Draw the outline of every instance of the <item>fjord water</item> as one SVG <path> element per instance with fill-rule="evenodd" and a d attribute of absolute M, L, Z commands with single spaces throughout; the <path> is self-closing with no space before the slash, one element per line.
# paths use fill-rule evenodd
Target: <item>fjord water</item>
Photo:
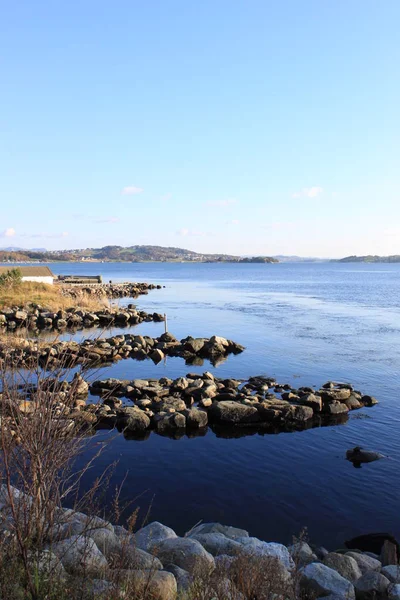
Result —
<path fill-rule="evenodd" d="M 162 521 L 181 534 L 199 521 L 217 521 L 247 529 L 251 534 L 267 540 L 287 543 L 305 526 L 311 541 L 332 548 L 342 546 L 345 539 L 372 531 L 389 531 L 400 537 L 399 505 L 400 425 L 399 373 L 400 361 L 400 264 L 293 263 L 289 264 L 74 264 L 50 264 L 55 273 L 102 274 L 105 281 L 146 281 L 166 286 L 134 301 L 140 309 L 167 314 L 169 331 L 178 337 L 222 335 L 246 346 L 245 352 L 214 368 L 206 361 L 202 367 L 186 366 L 180 358 L 170 358 L 159 364 L 126 360 L 97 372 L 96 378 L 115 377 L 128 379 L 166 376 L 174 378 L 190 372 L 211 371 L 220 377 L 246 378 L 252 375 L 265 375 L 295 386 L 320 385 L 329 380 L 350 382 L 358 389 L 377 397 L 380 405 L 352 412 L 346 424 L 275 435 L 253 435 L 232 439 L 217 437 L 210 429 L 205 437 L 172 439 L 153 434 L 145 441 L 126 440 L 122 435 L 101 431 L 96 434 L 95 443 L 111 440 L 91 474 L 92 479 L 114 460 L 118 461 L 106 495 L 109 500 L 118 484 L 125 478 L 122 497 L 141 507 L 141 517 L 150 509 L 150 519 Z M 345 451 L 357 444 L 387 454 L 389 458 L 357 468 L 345 460 Z M 146 323 L 130 329 L 155 336 L 164 331 L 164 323 Z"/>

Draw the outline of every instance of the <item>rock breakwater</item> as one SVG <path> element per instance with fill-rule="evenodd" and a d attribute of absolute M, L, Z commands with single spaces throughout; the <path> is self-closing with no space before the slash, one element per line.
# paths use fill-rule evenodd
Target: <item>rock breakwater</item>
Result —
<path fill-rule="evenodd" d="M 154 284 L 144 283 L 123 283 L 79 284 L 66 284 L 60 283 L 59 285 L 62 295 L 70 298 L 77 299 L 85 294 L 101 298 L 115 299 L 128 297 L 132 298 L 136 298 L 142 295 L 146 295 L 149 291 L 157 289 L 162 289 L 163 286 Z"/>
<path fill-rule="evenodd" d="M 55 312 L 36 304 L 32 303 L 26 306 L 0 309 L 0 326 L 9 331 L 15 331 L 25 328 L 31 331 L 56 330 L 56 331 L 75 330 L 87 328 L 106 328 L 112 326 L 124 327 L 151 321 L 158 322 L 164 321 L 164 315 L 157 313 L 149 313 L 138 310 L 132 303 L 125 307 L 109 309 L 105 308 L 100 310 L 87 310 L 73 307 Z"/>
<path fill-rule="evenodd" d="M 310 388 L 302 388 L 295 390 L 288 385 L 281 385 L 271 378 L 254 377 L 246 381 L 216 378 L 209 371 L 202 375 L 192 374 L 173 380 L 168 378 L 124 380 L 112 379 L 97 380 L 90 384 L 77 374 L 70 383 L 66 381 L 48 380 L 46 390 L 51 393 L 56 407 L 66 419 L 78 421 L 87 429 L 118 428 L 127 438 L 144 439 L 153 432 L 178 439 L 183 436 L 194 437 L 205 435 L 209 426 L 219 437 L 239 437 L 250 434 L 300 430 L 327 425 L 341 424 L 347 420 L 349 412 L 364 407 L 370 407 L 377 403 L 376 399 L 353 389 L 348 383 L 346 387 L 326 387 L 310 392 Z M 35 386 L 21 387 L 20 409 L 24 414 L 40 410 L 40 399 Z M 337 406 L 336 392 L 341 396 L 340 409 L 332 410 L 332 405 Z M 100 396 L 101 402 L 90 402 L 89 393 L 93 396 Z"/>
<path fill-rule="evenodd" d="M 80 343 L 73 341 L 59 341 L 52 343 L 41 343 L 40 341 L 20 339 L 16 348 L 6 342 L 0 343 L 0 364 L 9 368 L 34 368 L 39 366 L 48 370 L 60 368 L 69 368 L 79 365 L 86 367 L 93 366 L 98 366 L 130 358 L 138 360 L 151 359 L 156 364 L 162 361 L 166 356 L 183 358 L 189 364 L 207 359 L 214 364 L 231 354 L 237 354 L 243 351 L 244 347 L 237 343 L 218 336 L 214 336 L 210 338 L 196 338 L 188 337 L 179 341 L 171 333 L 165 333 L 157 338 L 131 334 L 120 334 L 109 338 L 87 339 Z M 156 315 L 157 320 L 162 315 Z"/>
<path fill-rule="evenodd" d="M 253 377 L 246 381 L 216 378 L 213 374 L 207 372 L 202 375 L 192 374 L 173 380 L 165 377 L 158 380 L 120 380 L 110 379 L 95 381 L 90 386 L 90 394 L 100 396 L 104 403 L 94 408 L 94 415 L 98 414 L 100 423 L 110 422 L 126 432 L 137 433 L 152 429 L 160 433 L 166 433 L 205 428 L 208 424 L 220 431 L 245 428 L 260 430 L 285 430 L 302 429 L 324 423 L 342 422 L 350 411 L 376 404 L 377 400 L 356 390 L 349 384 L 336 384 L 330 381 L 318 390 L 308 387 L 293 388 L 288 384 L 280 384 L 273 379 L 261 376 Z M 121 397 L 129 399 L 134 406 L 122 407 Z"/>

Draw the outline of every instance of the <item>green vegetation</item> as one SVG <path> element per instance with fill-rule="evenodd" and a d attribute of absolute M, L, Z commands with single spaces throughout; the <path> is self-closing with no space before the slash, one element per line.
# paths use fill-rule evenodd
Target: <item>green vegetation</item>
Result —
<path fill-rule="evenodd" d="M 381 256 L 375 255 L 367 255 L 365 256 L 349 256 L 338 260 L 333 262 L 354 263 L 352 262 L 363 263 L 400 263 L 400 255 Z"/>
<path fill-rule="evenodd" d="M 14 268 L 0 275 L 0 289 L 4 290 L 5 289 L 10 289 L 16 286 L 21 284 L 22 278 L 21 272 L 18 268 Z"/>
<path fill-rule="evenodd" d="M 276 258 L 266 257 L 253 257 L 243 258 L 238 256 L 222 254 L 202 254 L 180 248 L 143 245 L 138 245 L 129 247 L 113 246 L 107 246 L 100 248 L 63 251 L 41 252 L 25 250 L 16 252 L 6 251 L 0 252 L 0 262 L 12 262 L 35 261 L 49 262 L 58 261 L 91 261 L 152 262 L 223 262 L 246 263 L 275 263 L 279 262 Z"/>

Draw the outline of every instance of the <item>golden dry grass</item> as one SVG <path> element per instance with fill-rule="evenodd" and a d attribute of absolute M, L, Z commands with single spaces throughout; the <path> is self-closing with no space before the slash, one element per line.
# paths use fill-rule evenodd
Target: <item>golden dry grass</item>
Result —
<path fill-rule="evenodd" d="M 8 288 L 0 288 L 0 308 L 16 306 L 24 306 L 30 303 L 35 303 L 55 312 L 59 310 L 64 310 L 72 306 L 89 310 L 101 310 L 109 306 L 108 300 L 87 294 L 82 292 L 77 299 L 63 296 L 60 287 L 42 283 L 30 282 L 22 282 Z"/>

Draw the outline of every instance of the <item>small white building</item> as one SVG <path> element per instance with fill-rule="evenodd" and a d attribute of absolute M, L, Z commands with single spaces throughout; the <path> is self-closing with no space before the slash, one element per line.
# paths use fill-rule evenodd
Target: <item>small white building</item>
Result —
<path fill-rule="evenodd" d="M 29 266 L 11 265 L 9 266 L 0 266 L 0 275 L 8 272 L 13 269 L 18 269 L 21 273 L 22 277 L 22 281 L 38 282 L 53 285 L 55 277 L 49 267 L 45 266 Z"/>

